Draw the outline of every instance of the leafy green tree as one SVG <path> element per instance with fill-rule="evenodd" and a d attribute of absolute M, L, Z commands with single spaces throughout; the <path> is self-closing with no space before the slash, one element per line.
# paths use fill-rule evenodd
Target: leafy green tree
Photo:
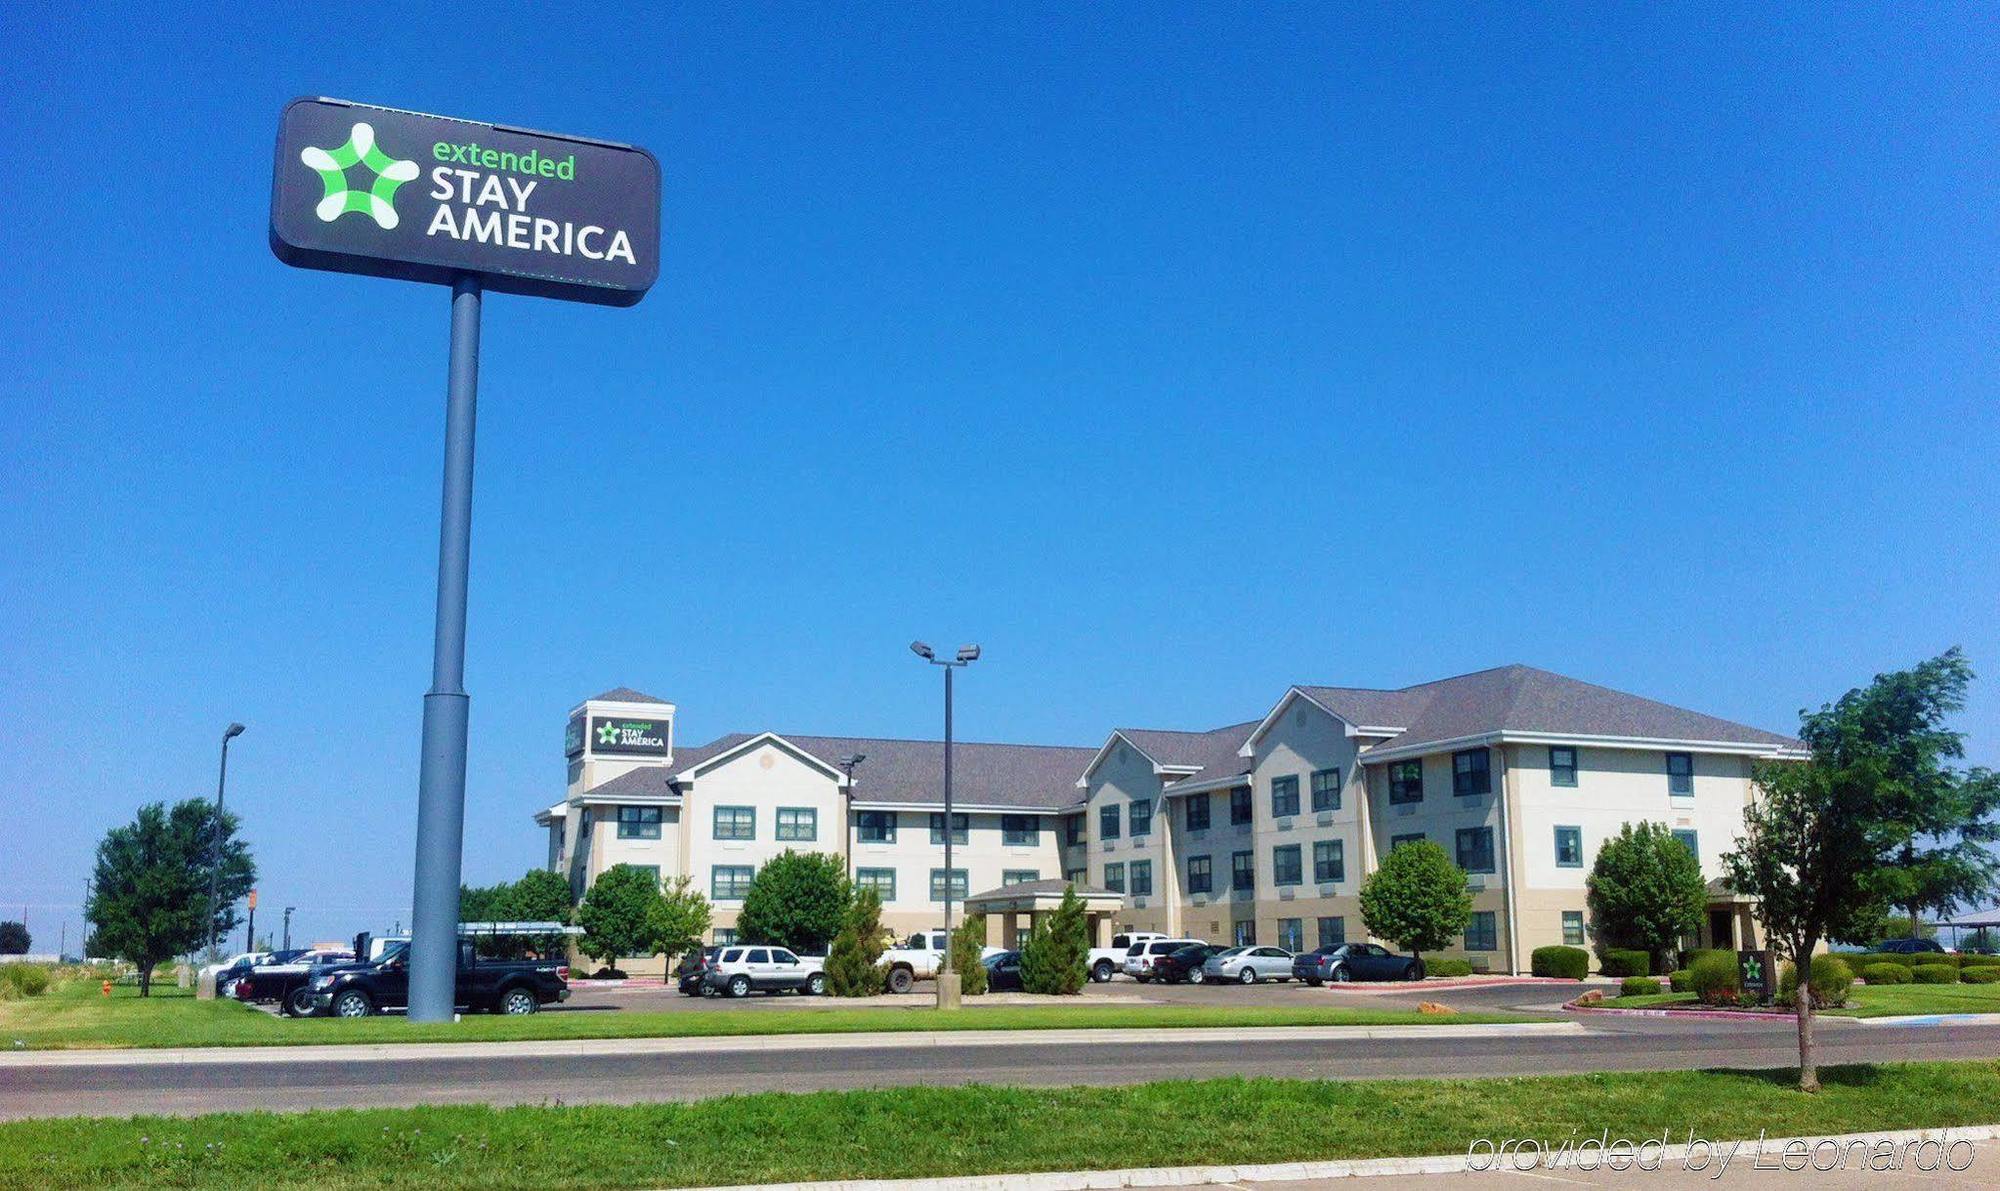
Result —
<path fill-rule="evenodd" d="M 214 804 L 204 799 L 189 799 L 169 808 L 163 803 L 143 805 L 132 823 L 110 830 L 98 846 L 89 901 L 84 911 L 97 952 L 129 961 L 137 967 L 141 996 L 149 996 L 152 972 L 159 963 L 206 946 L 212 935 L 225 936 L 237 926 L 235 903 L 254 886 L 257 871 L 246 844 L 237 837 L 237 819 L 225 812 L 220 820 L 219 845 Z M 210 878 L 220 858 L 217 910 L 212 920 L 208 914 Z"/>
<path fill-rule="evenodd" d="M 1863 937 L 1878 919 L 1883 907 L 1911 895 L 1907 858 L 1912 824 L 1925 821 L 1928 813 L 1912 805 L 1952 784 L 1944 762 L 1959 755 L 1958 737 L 1943 727 L 1943 717 L 1961 707 L 1969 671 L 1956 649 L 1910 670 L 1882 675 L 1815 712 L 1802 712 L 1800 736 L 1809 751 L 1808 761 L 1762 764 L 1754 775 L 1760 796 L 1745 811 L 1745 834 L 1725 860 L 1735 891 L 1757 900 L 1757 912 L 1772 943 L 1794 962 L 1811 956 L 1823 940 Z M 1819 1090 L 1813 1035 L 1813 994 L 1795 997 L 1802 1091 Z M 1812 969 L 1805 967 L 1809 992 Z"/>
<path fill-rule="evenodd" d="M 1417 956 L 1426 951 L 1441 950 L 1466 931 L 1470 921 L 1472 900 L 1466 875 L 1436 842 L 1425 840 L 1406 843 L 1393 848 L 1363 883 L 1359 897 L 1363 921 L 1370 934 L 1393 942 Z"/>
<path fill-rule="evenodd" d="M 837 855 L 815 852 L 801 853 L 788 849 L 764 864 L 753 878 L 736 921 L 737 936 L 741 941 L 777 944 L 800 954 L 825 955 L 828 944 L 841 928 L 851 896 L 843 860 Z"/>
<path fill-rule="evenodd" d="M 1699 930 L 1709 897 L 1698 859 L 1664 824 L 1645 821 L 1626 824 L 1600 848 L 1587 881 L 1587 902 L 1601 951 L 1623 947 L 1648 951 L 1654 972 L 1670 972 L 1682 937 Z"/>
<path fill-rule="evenodd" d="M 690 877 L 682 874 L 656 900 L 648 926 L 650 944 L 654 950 L 672 959 L 699 947 L 711 924 L 711 907 L 706 897 L 695 888 Z"/>
<path fill-rule="evenodd" d="M 573 907 L 569 883 L 561 875 L 547 869 L 531 869 L 512 885 L 506 906 L 512 921 L 551 921 L 565 924 L 569 921 Z"/>
<path fill-rule="evenodd" d="M 28 953 L 31 947 L 31 937 L 25 923 L 18 921 L 0 921 L 0 954 L 22 955 Z"/>
<path fill-rule="evenodd" d="M 615 971 L 619 957 L 653 954 L 652 929 L 661 895 L 660 884 L 651 870 L 620 863 L 600 874 L 590 888 L 577 911 L 577 924 L 585 930 L 578 949 Z"/>
<path fill-rule="evenodd" d="M 825 968 L 828 992 L 833 996 L 860 997 L 879 993 L 884 989 L 885 973 L 876 965 L 884 951 L 880 896 L 873 888 L 865 887 L 855 892 L 842 925 L 831 945 Z"/>
<path fill-rule="evenodd" d="M 981 995 L 987 991 L 987 971 L 981 960 L 987 936 L 987 924 L 983 914 L 973 913 L 967 915 L 957 928 L 953 930 L 950 941 L 950 961 L 952 971 L 960 975 L 962 996 Z"/>
<path fill-rule="evenodd" d="M 1084 905 L 1072 885 L 1066 888 L 1063 900 L 1052 914 L 1038 918 L 1028 938 L 1022 946 L 1021 975 L 1024 991 L 1046 995 L 1073 995 L 1079 993 L 1086 982 L 1089 938 L 1087 917 Z"/>

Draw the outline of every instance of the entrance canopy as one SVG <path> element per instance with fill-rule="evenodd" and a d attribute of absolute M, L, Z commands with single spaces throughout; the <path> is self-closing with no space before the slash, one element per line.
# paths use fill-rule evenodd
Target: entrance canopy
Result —
<path fill-rule="evenodd" d="M 1057 879 L 1046 879 L 1005 886 L 965 898 L 962 903 L 967 911 L 993 915 L 1017 913 L 1050 913 L 1059 908 L 1066 892 L 1072 883 Z M 1124 907 L 1124 894 L 1080 884 L 1074 888 L 1087 913 L 1116 913 Z"/>

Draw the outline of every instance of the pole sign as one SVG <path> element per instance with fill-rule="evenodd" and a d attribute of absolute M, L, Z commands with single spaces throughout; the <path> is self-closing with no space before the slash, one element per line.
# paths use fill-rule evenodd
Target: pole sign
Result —
<path fill-rule="evenodd" d="M 1737 955 L 1741 990 L 1744 998 L 1759 1004 L 1771 1004 L 1774 998 L 1775 986 L 1775 972 L 1774 953 L 1766 950 L 1740 950 Z"/>
<path fill-rule="evenodd" d="M 490 290 L 617 306 L 635 305 L 656 281 L 660 266 L 660 167 L 652 154 L 634 146 L 322 98 L 299 98 L 283 109 L 277 143 L 269 237 L 278 258 L 293 266 L 448 284 L 470 275 Z"/>
<path fill-rule="evenodd" d="M 590 720 L 588 740 L 590 752 L 594 755 L 634 755 L 641 756 L 664 755 L 669 751 L 669 741 L 666 727 L 662 721 L 636 718 L 592 716 Z"/>

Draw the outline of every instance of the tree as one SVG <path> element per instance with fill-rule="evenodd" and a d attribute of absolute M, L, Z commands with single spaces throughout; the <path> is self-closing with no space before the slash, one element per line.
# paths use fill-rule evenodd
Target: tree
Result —
<path fill-rule="evenodd" d="M 0 954 L 24 955 L 28 953 L 31 947 L 31 936 L 24 922 L 16 921 L 0 921 Z"/>
<path fill-rule="evenodd" d="M 707 898 L 694 887 L 690 877 L 682 875 L 656 900 L 648 926 L 648 936 L 653 949 L 671 959 L 699 947 L 711 923 L 711 908 Z"/>
<path fill-rule="evenodd" d="M 1066 888 L 1063 900 L 1053 914 L 1039 918 L 1022 948 L 1021 975 L 1024 991 L 1046 995 L 1073 995 L 1079 993 L 1087 979 L 1089 941 L 1087 915 L 1083 904 L 1072 885 Z"/>
<path fill-rule="evenodd" d="M 1447 855 L 1440 845 L 1424 839 L 1394 847 L 1362 884 L 1359 900 L 1364 924 L 1371 935 L 1389 940 L 1417 955 L 1442 949 L 1464 933 L 1470 921 L 1471 899 L 1466 874 Z"/>
<path fill-rule="evenodd" d="M 1952 784 L 1944 761 L 1959 755 L 1958 735 L 1943 728 L 1943 716 L 1960 708 L 1969 671 L 1956 649 L 1910 670 L 1882 675 L 1815 712 L 1801 712 L 1801 735 L 1810 759 L 1759 765 L 1755 777 L 1759 797 L 1745 811 L 1745 828 L 1737 849 L 1724 858 L 1736 892 L 1757 899 L 1757 912 L 1773 945 L 1801 967 L 1810 990 L 1810 957 L 1823 940 L 1863 936 L 1887 906 L 1912 891 L 1906 859 L 1913 823 L 1933 822 L 1928 811 L 1913 805 Z M 1819 1090 L 1813 1039 L 1813 995 L 1795 996 L 1802 1091 Z M 1960 776 L 1988 780 L 1982 770 Z"/>
<path fill-rule="evenodd" d="M 961 994 L 969 996 L 981 995 L 987 991 L 987 971 L 981 960 L 987 934 L 985 915 L 976 912 L 967 915 L 957 928 L 953 930 L 950 940 L 950 962 L 952 971 L 961 977 Z"/>
<path fill-rule="evenodd" d="M 569 883 L 559 874 L 547 869 L 531 869 L 512 885 L 507 905 L 511 921 L 550 921 L 567 924 L 574 906 Z"/>
<path fill-rule="evenodd" d="M 98 846 L 90 896 L 85 912 L 95 950 L 137 966 L 141 996 L 149 996 L 152 971 L 159 963 L 207 945 L 212 935 L 225 935 L 237 926 L 235 904 L 255 883 L 256 869 L 246 844 L 236 838 L 237 820 L 233 814 L 222 814 L 218 852 L 215 807 L 205 800 L 191 798 L 168 809 L 164 803 L 142 805 L 133 823 L 110 830 Z M 212 921 L 208 914 L 210 877 L 220 856 L 217 908 Z"/>
<path fill-rule="evenodd" d="M 851 896 L 842 858 L 819 852 L 801 853 L 788 849 L 766 863 L 755 873 L 736 920 L 737 937 L 742 941 L 775 944 L 802 954 L 825 955 L 829 942 L 841 928 Z"/>
<path fill-rule="evenodd" d="M 1648 951 L 1655 972 L 1671 971 L 1681 937 L 1699 930 L 1709 896 L 1698 859 L 1664 824 L 1647 821 L 1626 824 L 1600 848 L 1587 881 L 1587 904 L 1601 949 L 1630 948 Z"/>
<path fill-rule="evenodd" d="M 873 995 L 882 991 L 886 975 L 876 965 L 884 951 L 880 894 L 870 886 L 855 891 L 840 930 L 833 940 L 824 969 L 829 993 L 836 996 L 856 997 Z"/>
<path fill-rule="evenodd" d="M 661 895 L 659 881 L 650 869 L 619 863 L 599 875 L 576 912 L 577 924 L 585 930 L 578 949 L 615 971 L 618 957 L 653 954 L 651 932 Z"/>

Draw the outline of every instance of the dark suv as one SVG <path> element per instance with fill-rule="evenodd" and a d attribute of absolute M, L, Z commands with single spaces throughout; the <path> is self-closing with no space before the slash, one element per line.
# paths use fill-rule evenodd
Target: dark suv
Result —
<path fill-rule="evenodd" d="M 1215 946 L 1203 943 L 1184 946 L 1154 960 L 1150 978 L 1161 983 L 1203 983 L 1205 979 L 1203 967 L 1207 960 L 1222 949 Z"/>
<path fill-rule="evenodd" d="M 1883 941 L 1876 949 L 1879 954 L 1940 954 L 1945 952 L 1944 948 L 1934 940 L 1922 938 L 1900 938 Z"/>

